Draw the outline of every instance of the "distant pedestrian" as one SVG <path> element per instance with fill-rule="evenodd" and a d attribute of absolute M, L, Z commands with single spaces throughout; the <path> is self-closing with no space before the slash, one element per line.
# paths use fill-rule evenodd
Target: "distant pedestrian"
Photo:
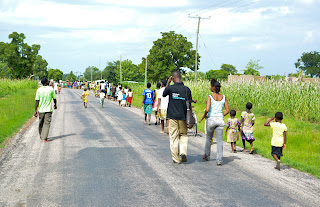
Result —
<path fill-rule="evenodd" d="M 156 119 L 155 125 L 157 125 L 159 123 L 160 126 L 160 121 L 158 115 L 158 107 L 159 103 L 158 102 L 158 90 L 159 90 L 161 86 L 160 82 L 157 82 L 157 87 L 154 91 L 155 96 L 153 104 L 153 111 L 155 111 L 155 121 Z"/>
<path fill-rule="evenodd" d="M 54 82 L 54 88 L 55 94 L 58 94 L 58 89 L 59 91 L 58 87 L 58 83 L 56 82 Z"/>
<path fill-rule="evenodd" d="M 272 130 L 273 130 L 273 134 L 271 142 L 272 150 L 271 154 L 276 161 L 277 163 L 275 169 L 280 170 L 280 160 L 283 155 L 282 151 L 286 148 L 287 134 L 287 128 L 285 124 L 283 122 L 282 124 L 283 116 L 282 112 L 277 112 L 273 118 L 267 120 L 264 126 L 271 126 Z M 275 122 L 271 122 L 274 121 L 275 119 Z"/>
<path fill-rule="evenodd" d="M 227 121 L 226 127 L 227 126 L 225 133 L 225 136 L 227 136 L 227 142 L 231 143 L 231 145 L 232 153 L 236 153 L 236 143 L 239 139 L 240 126 L 240 122 L 236 117 L 235 119 L 236 113 L 236 111 L 235 110 L 231 110 L 230 113 L 230 117 Z"/>
<path fill-rule="evenodd" d="M 39 114 L 39 131 L 40 139 L 46 141 L 44 142 L 48 142 L 48 137 L 51 121 L 53 108 L 52 107 L 52 99 L 54 103 L 54 109 L 57 109 L 57 106 L 56 95 L 53 89 L 49 86 L 49 82 L 47 78 L 42 78 L 41 82 L 43 86 L 38 89 L 37 88 L 36 94 L 35 101 L 36 99 L 35 107 L 35 111 L 34 115 L 36 118 Z"/>
<path fill-rule="evenodd" d="M 61 82 L 58 86 L 58 92 L 60 95 L 61 89 Z"/>
<path fill-rule="evenodd" d="M 163 80 L 162 83 L 162 88 L 158 90 L 157 96 L 158 100 L 158 116 L 160 120 L 162 129 L 162 131 L 160 132 L 164 133 L 164 123 L 166 122 L 167 127 L 166 132 L 167 130 L 167 134 L 169 134 L 169 121 L 167 118 L 167 111 L 169 99 L 168 95 L 167 97 L 163 97 L 163 93 L 165 89 L 167 84 L 167 80 Z"/>
<path fill-rule="evenodd" d="M 101 91 L 100 94 L 100 102 L 101 108 L 103 108 L 104 100 L 106 97 L 106 95 L 104 91 Z"/>
<path fill-rule="evenodd" d="M 241 134 L 244 150 L 242 151 L 247 152 L 245 143 L 246 141 L 250 143 L 251 147 L 250 154 L 253 154 L 254 152 L 253 141 L 254 143 L 255 139 L 253 135 L 254 126 L 255 122 L 255 116 L 251 111 L 252 107 L 252 103 L 248 102 L 246 105 L 246 111 L 243 111 L 241 114 L 241 119 L 240 123 L 242 127 L 241 128 Z"/>
<path fill-rule="evenodd" d="M 130 87 L 129 89 L 127 99 L 127 103 L 130 108 L 132 103 L 133 97 L 133 93 Z"/>
<path fill-rule="evenodd" d="M 144 90 L 142 94 L 143 95 L 142 104 L 143 108 L 144 106 L 145 122 L 144 122 L 146 125 L 147 121 L 147 117 L 148 119 L 148 124 L 151 125 L 151 122 L 152 106 L 154 98 L 154 92 L 150 89 L 151 87 L 151 83 L 147 83 L 147 88 L 145 89 Z"/>
<path fill-rule="evenodd" d="M 116 100 L 116 84 L 113 84 L 112 88 L 111 86 L 112 97 L 115 102 Z"/>
<path fill-rule="evenodd" d="M 125 107 L 126 105 L 126 101 L 127 95 L 125 91 L 123 90 L 122 98 L 121 105 L 121 106 Z"/>
<path fill-rule="evenodd" d="M 119 103 L 119 107 L 121 104 L 121 100 L 122 102 L 123 96 L 122 88 L 120 85 L 117 95 L 117 99 Z"/>
<path fill-rule="evenodd" d="M 111 96 L 111 85 L 112 84 L 108 83 L 107 88 L 107 92 L 108 100 L 110 100 Z"/>
<path fill-rule="evenodd" d="M 206 108 L 203 116 L 199 123 L 206 117 L 206 140 L 204 154 L 202 157 L 205 161 L 210 161 L 211 146 L 211 142 L 213 137 L 214 131 L 216 135 L 217 149 L 216 164 L 221 166 L 223 162 L 223 138 L 224 122 L 224 118 L 229 112 L 229 106 L 226 98 L 224 95 L 220 94 L 220 90 L 221 86 L 219 82 L 212 78 L 210 90 L 214 93 L 207 97 Z M 223 107 L 225 107 L 225 112 L 223 112 Z"/>
<path fill-rule="evenodd" d="M 181 80 L 181 75 L 179 71 L 175 71 L 169 79 L 167 85 L 168 85 L 165 89 L 163 93 L 163 97 L 169 96 L 169 102 L 167 112 L 167 117 L 169 121 L 170 148 L 172 157 L 174 163 L 187 162 L 187 154 L 188 140 L 186 120 L 187 104 L 188 99 L 190 103 L 190 109 L 191 107 L 191 99 L 192 101 L 191 91 L 188 87 L 184 86 L 183 82 Z M 174 85 L 169 85 L 173 79 Z M 180 156 L 178 155 L 180 151 Z"/>
<path fill-rule="evenodd" d="M 84 91 L 81 97 L 83 99 L 84 107 L 85 108 L 87 108 L 87 105 L 89 93 L 87 90 L 87 88 L 84 88 Z"/>

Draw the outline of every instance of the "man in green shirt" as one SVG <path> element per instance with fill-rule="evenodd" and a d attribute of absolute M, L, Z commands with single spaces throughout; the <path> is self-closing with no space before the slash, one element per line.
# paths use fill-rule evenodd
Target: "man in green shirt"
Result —
<path fill-rule="evenodd" d="M 37 90 L 35 100 L 36 100 L 35 107 L 35 112 L 34 116 L 37 117 L 39 113 L 39 129 L 40 139 L 46 141 L 44 142 L 48 142 L 48 136 L 50 127 L 53 108 L 52 107 L 52 99 L 54 102 L 54 109 L 57 109 L 56 95 L 52 87 L 49 86 L 49 80 L 46 78 L 42 78 L 41 82 L 43 86 L 41 87 Z"/>

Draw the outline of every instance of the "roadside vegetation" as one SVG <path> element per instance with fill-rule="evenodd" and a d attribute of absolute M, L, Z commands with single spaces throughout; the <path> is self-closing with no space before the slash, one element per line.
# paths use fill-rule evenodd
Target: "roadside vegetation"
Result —
<path fill-rule="evenodd" d="M 256 82 L 232 83 L 222 82 L 222 94 L 226 95 L 231 109 L 237 110 L 237 118 L 240 119 L 241 112 L 245 110 L 245 106 L 248 101 L 253 102 L 253 112 L 256 116 L 256 122 L 254 131 L 254 135 L 257 141 L 254 142 L 255 152 L 272 160 L 271 154 L 271 145 L 272 129 L 263 125 L 267 118 L 272 117 L 278 111 L 284 112 L 284 118 L 283 122 L 288 126 L 288 132 L 287 149 L 284 150 L 283 164 L 311 174 L 320 178 L 319 160 L 320 158 L 320 114 L 319 110 L 320 106 L 320 85 L 315 83 L 297 83 L 287 82 L 267 81 L 265 82 Z M 198 103 L 194 104 L 198 120 L 202 117 L 205 105 L 207 95 L 211 94 L 209 81 L 201 81 L 196 84 L 190 81 L 184 81 L 185 85 L 189 87 L 192 91 L 193 99 L 198 100 Z M 141 108 L 142 96 L 142 92 L 146 87 L 142 84 L 129 84 L 134 93 L 133 105 Z M 197 126 L 200 131 L 204 132 L 204 121 Z M 236 145 L 242 147 L 242 143 L 240 139 Z M 153 84 L 151 89 L 155 89 L 155 84 Z M 226 118 L 225 119 L 229 118 L 229 114 Z M 225 142 L 227 137 L 224 137 Z"/>
<path fill-rule="evenodd" d="M 26 80 L 16 80 L 0 79 L 0 130 L 0 148 L 3 148 L 6 139 L 11 137 L 25 124 L 27 120 L 31 118 L 34 112 L 35 101 L 34 101 L 36 89 L 38 88 L 38 83 L 34 81 Z"/>

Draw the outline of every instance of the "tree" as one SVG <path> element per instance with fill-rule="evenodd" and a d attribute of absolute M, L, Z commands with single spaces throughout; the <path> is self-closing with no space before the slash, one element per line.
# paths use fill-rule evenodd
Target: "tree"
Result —
<path fill-rule="evenodd" d="M 37 55 L 33 68 L 33 73 L 34 75 L 39 77 L 39 79 L 41 79 L 48 76 L 48 72 L 47 68 L 48 64 L 46 60 L 41 57 L 43 56 Z"/>
<path fill-rule="evenodd" d="M 7 64 L 5 63 L 0 62 L 0 78 L 8 78 L 10 77 L 9 68 Z"/>
<path fill-rule="evenodd" d="M 189 80 L 192 81 L 195 79 L 195 75 L 193 71 L 189 71 L 191 72 L 188 72 L 183 75 L 182 74 L 182 78 L 185 80 Z M 197 78 L 201 80 L 206 80 L 206 73 L 198 71 Z"/>
<path fill-rule="evenodd" d="M 301 58 L 299 58 L 295 64 L 295 67 L 300 69 L 303 70 L 306 75 L 310 75 L 312 77 L 319 77 L 320 79 L 320 56 L 319 52 L 313 51 L 314 52 L 304 53 L 302 54 Z"/>
<path fill-rule="evenodd" d="M 76 75 L 74 75 L 73 71 L 71 71 L 68 76 L 67 79 L 68 80 L 71 82 L 75 82 L 77 79 Z"/>
<path fill-rule="evenodd" d="M 148 56 L 148 76 L 151 80 L 155 81 L 163 79 L 170 76 L 173 71 L 179 71 L 185 74 L 185 67 L 193 70 L 195 69 L 195 50 L 192 50 L 193 46 L 191 42 L 187 41 L 187 38 L 180 34 L 176 34 L 173 30 L 169 32 L 162 32 L 162 38 L 159 39 L 153 42 L 153 47 L 149 50 L 150 54 Z M 200 56 L 197 61 L 200 62 Z"/>
<path fill-rule="evenodd" d="M 263 66 L 260 66 L 259 63 L 260 60 L 250 60 L 246 67 L 245 71 L 244 69 L 244 74 L 247 75 L 251 75 L 260 76 L 260 72 L 257 70 L 263 69 Z"/>
<path fill-rule="evenodd" d="M 88 66 L 83 74 L 86 80 L 90 80 L 91 82 L 91 70 L 92 72 L 92 81 L 95 80 L 100 80 L 101 78 L 101 73 L 99 69 L 97 67 L 93 66 L 89 66 L 89 68 Z"/>
<path fill-rule="evenodd" d="M 145 70 L 141 71 L 138 66 L 132 63 L 132 61 L 127 59 L 121 62 L 122 68 L 122 80 L 125 81 L 142 81 L 144 80 Z M 118 71 L 120 71 L 120 65 L 121 64 L 117 65 Z"/>
<path fill-rule="evenodd" d="M 48 74 L 48 78 L 50 79 L 54 79 L 52 80 L 58 81 L 63 79 L 63 72 L 61 70 L 57 69 L 49 69 Z"/>
<path fill-rule="evenodd" d="M 219 70 L 209 70 L 206 74 L 206 78 L 209 80 L 213 79 L 213 78 L 217 80 L 226 80 L 228 77 L 229 73 L 226 71 L 221 69 Z"/>
<path fill-rule="evenodd" d="M 222 64 L 221 69 L 222 70 L 223 70 L 227 72 L 229 73 L 227 74 L 232 74 L 233 75 L 237 73 L 239 71 L 237 71 L 235 66 L 228 64 Z"/>
<path fill-rule="evenodd" d="M 113 62 L 107 62 L 107 66 L 105 68 L 103 72 L 103 77 L 107 80 L 112 83 L 118 83 L 120 79 L 120 74 L 118 69 L 118 65 L 120 65 L 120 61 L 115 61 Z"/>
<path fill-rule="evenodd" d="M 33 72 L 33 66 L 37 56 L 40 49 L 40 45 L 35 44 L 31 46 L 25 43 L 24 44 L 25 35 L 22 33 L 13 32 L 13 33 L 9 35 L 10 43 L 6 43 L 2 42 L 0 44 L 0 62 L 8 64 L 10 75 L 13 78 L 24 78 L 30 76 Z"/>

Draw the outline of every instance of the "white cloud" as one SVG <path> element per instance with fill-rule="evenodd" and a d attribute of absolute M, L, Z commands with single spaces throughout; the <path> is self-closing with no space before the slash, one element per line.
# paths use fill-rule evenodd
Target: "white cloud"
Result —
<path fill-rule="evenodd" d="M 304 38 L 304 42 L 308 43 L 312 43 L 314 40 L 314 38 L 313 31 L 309 31 L 307 32 L 306 33 Z"/>
<path fill-rule="evenodd" d="M 242 37 L 233 37 L 227 41 L 232 43 L 236 42 L 239 42 L 244 40 L 248 38 Z"/>
<path fill-rule="evenodd" d="M 96 1 L 101 3 L 108 4 L 124 6 L 145 7 L 181 7 L 189 5 L 187 0 L 96 0 Z"/>

